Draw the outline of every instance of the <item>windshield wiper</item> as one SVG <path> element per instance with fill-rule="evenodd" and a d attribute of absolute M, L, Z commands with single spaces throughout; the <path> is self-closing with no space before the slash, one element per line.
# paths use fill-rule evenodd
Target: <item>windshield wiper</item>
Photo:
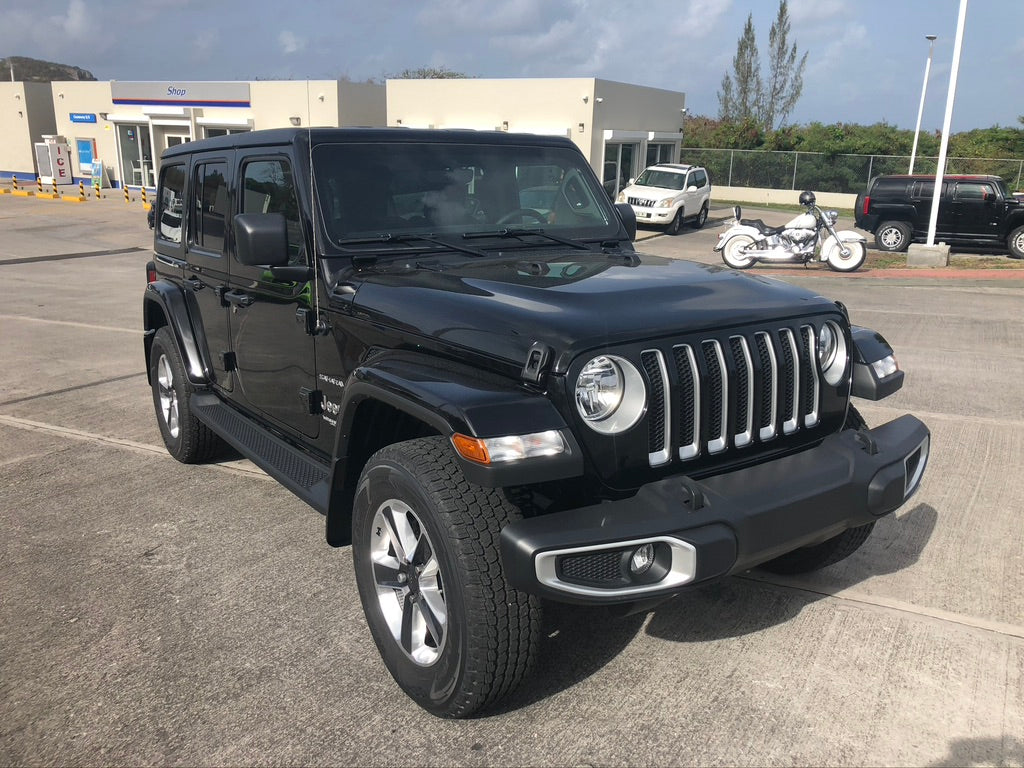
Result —
<path fill-rule="evenodd" d="M 479 250 L 428 235 L 418 234 L 401 234 L 383 233 L 374 237 L 362 238 L 352 238 L 339 241 L 339 245 L 385 244 L 394 243 L 404 243 L 412 241 L 422 241 L 477 257 L 487 257 L 486 253 Z M 352 258 L 361 263 L 371 263 L 376 260 L 376 254 L 360 254 Z"/>
<path fill-rule="evenodd" d="M 566 245 L 579 250 L 592 250 L 589 246 L 584 243 L 548 233 L 542 229 L 516 228 L 505 228 L 500 230 L 465 233 L 461 236 L 465 239 L 471 239 L 493 237 L 509 238 L 513 237 L 522 240 L 524 235 L 533 235 L 545 238 L 551 241 Z"/>

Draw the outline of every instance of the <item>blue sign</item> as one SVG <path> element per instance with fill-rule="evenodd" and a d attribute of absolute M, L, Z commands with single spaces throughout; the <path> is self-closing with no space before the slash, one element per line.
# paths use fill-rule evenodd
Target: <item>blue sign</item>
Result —
<path fill-rule="evenodd" d="M 97 121 L 96 113 L 69 113 L 70 121 L 73 123 L 96 123 Z"/>

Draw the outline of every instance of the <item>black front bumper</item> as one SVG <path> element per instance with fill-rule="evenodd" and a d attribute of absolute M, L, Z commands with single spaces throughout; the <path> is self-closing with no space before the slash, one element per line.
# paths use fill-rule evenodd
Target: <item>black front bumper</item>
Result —
<path fill-rule="evenodd" d="M 872 430 L 849 430 L 828 437 L 817 447 L 759 465 L 696 481 L 680 475 L 645 485 L 631 498 L 517 521 L 501 531 L 501 550 L 506 576 L 515 588 L 556 600 L 603 604 L 632 602 L 674 594 L 683 587 L 747 569 L 795 549 L 824 541 L 847 529 L 867 524 L 901 506 L 917 490 L 927 461 L 930 433 L 922 422 L 909 414 Z M 649 540 L 664 551 L 671 550 L 672 564 L 656 581 L 628 582 L 628 551 Z M 613 565 L 618 552 L 622 555 L 624 580 L 566 576 L 567 557 L 577 563 L 592 555 L 599 571 Z"/>

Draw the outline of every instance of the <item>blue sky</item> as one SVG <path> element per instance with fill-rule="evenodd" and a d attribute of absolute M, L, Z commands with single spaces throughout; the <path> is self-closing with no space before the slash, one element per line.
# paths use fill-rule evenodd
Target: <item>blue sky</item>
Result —
<path fill-rule="evenodd" d="M 766 58 L 768 30 L 778 8 L 777 0 L 650 0 L 644 3 L 603 0 L 386 0 L 354 2 L 331 0 L 0 0 L 0 56 L 23 55 L 82 66 L 103 80 L 381 79 L 409 67 L 442 66 L 477 77 L 594 77 L 684 91 L 691 114 L 717 115 L 717 90 L 731 63 L 747 14 L 752 12 L 762 58 Z M 914 128 L 928 47 L 924 34 L 937 35 L 922 129 L 941 129 L 951 67 L 959 0 L 790 0 L 791 40 L 809 54 L 802 97 L 790 121 L 887 123 Z M 1019 126 L 1016 118 L 1024 113 L 1024 3 L 1017 0 L 970 0 L 953 120 L 953 132 L 994 125 Z"/>

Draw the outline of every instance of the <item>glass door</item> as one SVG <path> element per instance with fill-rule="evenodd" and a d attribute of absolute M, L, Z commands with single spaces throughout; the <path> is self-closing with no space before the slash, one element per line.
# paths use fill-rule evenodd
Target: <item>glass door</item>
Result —
<path fill-rule="evenodd" d="M 629 178 L 636 176 L 635 159 L 639 152 L 639 145 L 631 143 L 607 143 L 605 147 L 605 156 L 602 181 L 605 189 L 610 199 L 614 201 L 619 191 L 628 185 Z"/>
<path fill-rule="evenodd" d="M 124 185 L 129 186 L 154 186 L 152 155 L 148 125 L 118 123 L 117 128 L 117 133 L 120 168 L 120 176 Z"/>

